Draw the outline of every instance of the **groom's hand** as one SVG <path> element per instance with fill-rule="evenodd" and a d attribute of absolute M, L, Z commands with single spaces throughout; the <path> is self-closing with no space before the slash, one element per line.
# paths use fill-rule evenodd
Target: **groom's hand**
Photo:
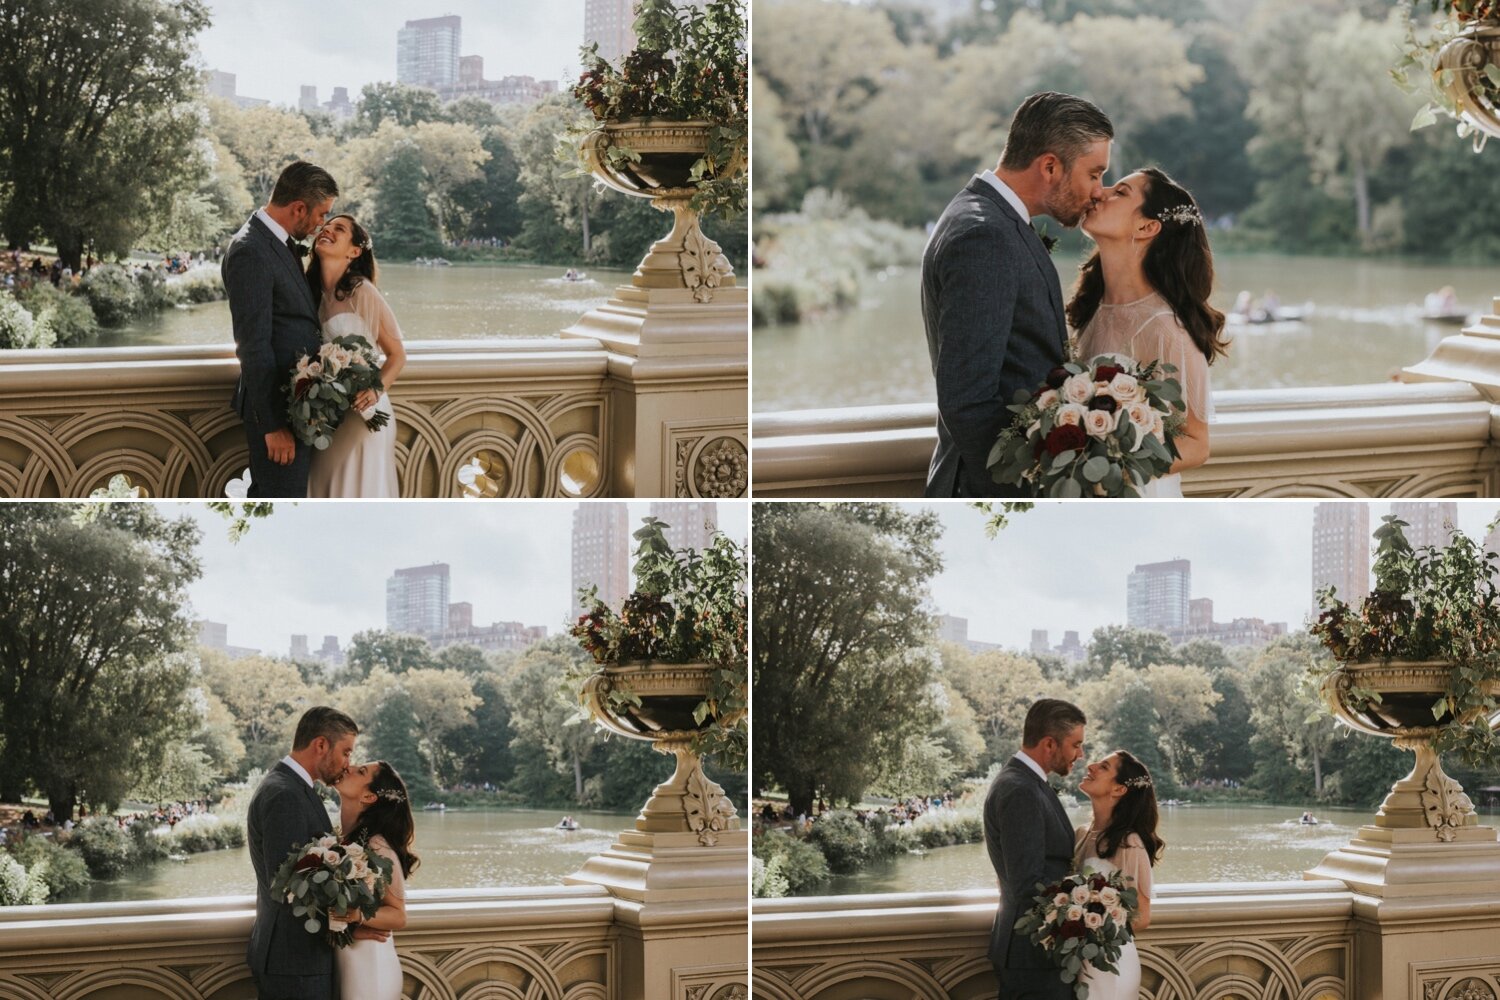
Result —
<path fill-rule="evenodd" d="M 352 933 L 354 939 L 359 940 L 371 940 L 379 942 L 385 941 L 391 932 L 369 927 L 363 924 L 357 924 L 353 926 Z"/>
<path fill-rule="evenodd" d="M 294 459 L 296 442 L 292 432 L 287 427 L 266 434 L 265 439 L 268 456 L 273 463 L 284 466 L 291 464 Z"/>

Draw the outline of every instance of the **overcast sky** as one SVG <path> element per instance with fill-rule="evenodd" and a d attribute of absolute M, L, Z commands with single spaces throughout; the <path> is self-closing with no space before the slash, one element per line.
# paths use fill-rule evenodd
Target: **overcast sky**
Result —
<path fill-rule="evenodd" d="M 278 503 L 271 517 L 255 521 L 238 545 L 228 542 L 226 521 L 200 504 L 169 504 L 163 514 L 187 514 L 202 525 L 203 537 L 199 550 L 204 575 L 189 590 L 195 617 L 228 624 L 228 643 L 285 656 L 292 634 L 306 634 L 315 649 L 325 634 L 335 634 L 345 648 L 355 631 L 385 626 L 385 582 L 395 569 L 446 561 L 450 566 L 451 602 L 471 602 L 476 626 L 506 620 L 546 626 L 556 635 L 571 605 L 571 523 L 576 504 L 564 501 L 444 502 Z M 742 544 L 748 532 L 748 505 L 741 503 L 717 504 L 719 528 Z M 632 526 L 649 513 L 650 502 L 630 502 Z"/>
<path fill-rule="evenodd" d="M 1095 627 L 1126 622 L 1126 578 L 1136 565 L 1181 557 L 1191 560 L 1192 598 L 1212 597 L 1216 621 L 1250 616 L 1300 627 L 1312 604 L 1310 552 L 1314 501 L 1230 501 L 1216 502 L 1052 503 L 1016 517 L 992 542 L 984 537 L 982 515 L 962 504 L 937 504 L 945 529 L 941 546 L 946 568 L 931 588 L 937 611 L 967 618 L 969 639 L 1028 649 L 1031 628 L 1047 628 L 1052 646 L 1061 643 L 1063 630 L 1077 630 L 1085 643 Z M 1459 501 L 1459 527 L 1480 540 L 1500 501 Z M 1389 502 L 1371 504 L 1371 530 L 1389 510 Z"/>
<path fill-rule="evenodd" d="M 346 86 L 353 101 L 365 83 L 396 80 L 396 36 L 406 21 L 453 14 L 461 17 L 461 55 L 482 55 L 487 80 L 518 74 L 570 84 L 579 74 L 578 48 L 582 45 L 584 0 L 444 0 L 434 3 L 405 0 L 337 0 L 315 5 L 299 0 L 209 0 L 213 24 L 198 37 L 203 68 L 235 73 L 238 94 L 295 107 L 303 84 L 317 85 L 319 102 L 330 100 L 334 86 Z"/>

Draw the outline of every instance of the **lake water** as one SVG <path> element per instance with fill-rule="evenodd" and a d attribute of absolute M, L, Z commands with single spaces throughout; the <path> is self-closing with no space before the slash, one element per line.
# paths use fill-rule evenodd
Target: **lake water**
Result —
<path fill-rule="evenodd" d="M 422 861 L 410 884 L 417 889 L 560 885 L 563 877 L 577 871 L 586 859 L 609 848 L 620 830 L 633 827 L 634 815 L 572 812 L 581 829 L 574 831 L 555 830 L 561 811 L 519 810 L 471 810 L 416 813 L 414 849 Z M 178 898 L 255 893 L 255 885 L 248 847 L 189 855 L 185 861 L 165 861 L 130 872 L 120 880 L 94 883 L 87 895 L 69 902 L 93 902 Z"/>
<path fill-rule="evenodd" d="M 1303 810 L 1293 807 L 1196 806 L 1163 807 L 1160 831 L 1167 845 L 1153 877 L 1159 883 L 1232 882 L 1297 879 L 1331 852 L 1347 844 L 1359 827 L 1373 821 L 1374 810 L 1312 809 L 1320 824 L 1302 827 L 1297 821 Z M 923 855 L 907 855 L 852 876 L 837 877 L 815 892 L 819 894 L 852 894 L 976 889 L 994 885 L 994 875 L 983 843 L 935 849 Z M 1075 826 L 1087 822 L 1086 809 L 1077 806 L 1069 811 Z"/>
<path fill-rule="evenodd" d="M 429 267 L 399 263 L 380 265 L 380 286 L 408 340 L 554 337 L 584 313 L 604 303 L 616 285 L 629 282 L 630 271 L 590 270 L 583 281 L 564 281 L 562 266 L 488 265 Z M 233 341 L 228 304 L 222 301 L 163 311 L 119 329 L 102 331 L 94 340 L 78 346 L 124 346 L 229 343 Z"/>
<path fill-rule="evenodd" d="M 1453 285 L 1463 311 L 1489 313 L 1493 297 L 1500 294 L 1500 272 L 1493 268 L 1334 258 L 1224 255 L 1216 259 L 1215 307 L 1227 311 L 1242 288 L 1258 297 L 1273 288 L 1285 307 L 1311 303 L 1314 311 L 1306 323 L 1235 327 L 1230 354 L 1211 369 L 1214 388 L 1235 389 L 1383 382 L 1403 366 L 1423 360 L 1440 339 L 1458 329 L 1422 321 L 1423 296 L 1445 285 Z M 904 268 L 870 277 L 860 307 L 822 320 L 784 327 L 758 327 L 753 334 L 754 411 L 765 412 L 809 408 L 924 402 L 935 399 L 920 311 L 918 271 Z M 1059 252 L 1058 266 L 1065 294 L 1072 284 L 1078 261 Z"/>

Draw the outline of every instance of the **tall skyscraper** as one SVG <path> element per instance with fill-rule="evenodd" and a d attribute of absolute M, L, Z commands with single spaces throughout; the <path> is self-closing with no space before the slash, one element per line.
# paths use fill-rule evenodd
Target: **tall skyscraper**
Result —
<path fill-rule="evenodd" d="M 298 109 L 305 112 L 317 112 L 321 110 L 321 106 L 318 101 L 317 94 L 317 89 L 315 85 L 301 85 Z"/>
<path fill-rule="evenodd" d="M 415 634 L 438 633 L 443 632 L 448 623 L 450 590 L 450 567 L 444 563 L 434 563 L 427 566 L 398 569 L 386 582 L 386 614 L 387 628 L 392 631 Z"/>
<path fill-rule="evenodd" d="M 301 660 L 311 659 L 308 636 L 304 634 L 293 634 L 291 638 L 289 654 L 292 659 Z"/>
<path fill-rule="evenodd" d="M 1051 649 L 1048 630 L 1042 629 L 1032 629 L 1031 633 L 1030 652 L 1034 655 L 1043 655 L 1051 653 Z"/>
<path fill-rule="evenodd" d="M 405 27 L 398 30 L 397 45 L 397 79 L 399 83 L 431 88 L 455 84 L 459 79 L 461 33 L 461 17 L 450 15 L 441 17 L 406 21 Z"/>
<path fill-rule="evenodd" d="M 680 502 L 664 502 L 656 501 L 651 503 L 650 514 L 667 524 L 666 537 L 674 549 L 689 548 L 701 551 L 710 545 L 717 528 L 716 504 L 710 501 Z"/>
<path fill-rule="evenodd" d="M 621 57 L 635 48 L 637 40 L 633 30 L 635 0 L 585 0 L 584 46 L 597 42 L 599 55 L 617 67 Z M 679 6 L 692 6 L 703 7 L 708 0 L 679 0 Z"/>
<path fill-rule="evenodd" d="M 1332 584 L 1338 597 L 1348 603 L 1354 604 L 1369 595 L 1371 540 L 1368 505 L 1360 502 L 1328 502 L 1318 504 L 1314 512 L 1311 583 L 1313 608 L 1316 608 L 1318 591 Z"/>
<path fill-rule="evenodd" d="M 1132 627 L 1162 630 L 1181 628 L 1188 624 L 1191 589 L 1190 564 L 1188 560 L 1177 559 L 1158 563 L 1137 565 L 1127 580 L 1127 623 Z"/>
<path fill-rule="evenodd" d="M 1457 503 L 1453 501 L 1435 502 L 1407 502 L 1393 502 L 1391 512 L 1410 525 L 1404 531 L 1413 548 L 1419 549 L 1425 546 L 1444 547 L 1448 544 L 1450 533 L 1457 528 L 1458 518 Z"/>
<path fill-rule="evenodd" d="M 580 588 L 596 586 L 599 599 L 617 610 L 631 590 L 629 573 L 631 541 L 628 507 L 625 503 L 605 502 L 583 502 L 574 510 L 572 536 L 572 608 L 583 609 L 576 594 Z"/>

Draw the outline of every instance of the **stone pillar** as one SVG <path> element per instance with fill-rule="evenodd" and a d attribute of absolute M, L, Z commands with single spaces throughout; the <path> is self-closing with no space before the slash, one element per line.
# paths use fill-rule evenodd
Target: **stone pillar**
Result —
<path fill-rule="evenodd" d="M 594 884 L 606 888 L 614 899 L 616 929 L 621 943 L 617 996 L 622 1000 L 745 1000 L 748 996 L 749 918 L 748 839 L 721 788 L 705 776 L 698 758 L 682 743 L 657 744 L 657 749 L 676 755 L 678 766 L 672 777 L 657 787 L 631 829 L 623 831 L 609 850 L 588 860 L 580 871 L 565 880 L 570 884 Z"/>
<path fill-rule="evenodd" d="M 1500 298 L 1494 298 L 1492 307 L 1493 311 L 1459 333 L 1443 338 L 1425 360 L 1402 369 L 1407 381 L 1456 381 L 1469 382 L 1493 404 L 1500 403 Z"/>
<path fill-rule="evenodd" d="M 609 301 L 561 332 L 564 338 L 589 338 L 601 342 L 609 352 L 610 426 L 609 494 L 618 497 L 732 498 L 748 495 L 748 386 L 749 300 L 718 245 L 704 235 L 685 197 L 659 197 L 652 204 L 675 217 L 672 233 L 655 243 L 626 285 L 618 286 Z"/>
<path fill-rule="evenodd" d="M 1500 844 L 1495 829 L 1478 825 L 1466 796 L 1441 770 L 1429 748 L 1419 752 L 1413 773 L 1395 785 L 1372 824 L 1364 826 L 1347 846 L 1329 855 L 1305 876 L 1310 879 L 1339 878 L 1354 894 L 1354 962 L 1347 996 L 1364 1000 L 1495 1000 L 1500 997 Z"/>

